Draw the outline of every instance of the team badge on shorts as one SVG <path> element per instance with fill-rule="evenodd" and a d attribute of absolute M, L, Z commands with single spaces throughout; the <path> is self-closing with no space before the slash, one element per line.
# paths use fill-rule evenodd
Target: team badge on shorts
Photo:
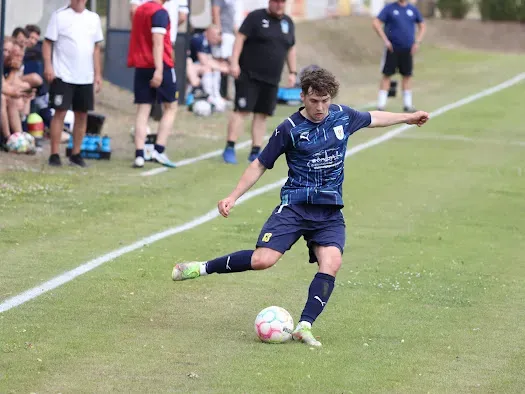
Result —
<path fill-rule="evenodd" d="M 289 32 L 289 25 L 288 21 L 284 20 L 281 20 L 281 29 L 283 34 L 288 34 Z"/>
<path fill-rule="evenodd" d="M 59 106 L 62 105 L 63 101 L 63 95 L 56 95 L 54 99 L 54 104 L 55 106 Z"/>
<path fill-rule="evenodd" d="M 268 242 L 269 242 L 273 234 L 271 233 L 265 233 L 263 237 L 262 236 L 262 241 L 267 243 Z"/>
<path fill-rule="evenodd" d="M 241 108 L 245 108 L 247 104 L 247 102 L 246 98 L 242 97 L 238 99 L 238 106 Z"/>
<path fill-rule="evenodd" d="M 343 140 L 344 136 L 344 130 L 342 125 L 339 125 L 333 128 L 335 135 L 339 140 Z"/>

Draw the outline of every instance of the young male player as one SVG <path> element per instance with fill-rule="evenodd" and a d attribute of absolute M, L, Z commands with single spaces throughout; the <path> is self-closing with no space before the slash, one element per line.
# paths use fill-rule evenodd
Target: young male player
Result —
<path fill-rule="evenodd" d="M 293 333 L 293 338 L 312 346 L 322 346 L 312 335 L 311 326 L 323 310 L 334 288 L 335 277 L 341 265 L 345 241 L 345 222 L 341 210 L 343 206 L 342 187 L 344 176 L 344 161 L 348 139 L 357 130 L 367 127 L 383 127 L 404 123 L 422 126 L 429 118 L 428 113 L 421 111 L 403 114 L 376 111 L 360 112 L 346 106 L 332 104 L 331 99 L 337 96 L 339 84 L 331 73 L 323 68 L 303 73 L 301 80 L 302 98 L 304 106 L 277 127 L 261 155 L 248 166 L 236 187 L 229 196 L 217 203 L 222 216 L 227 217 L 236 201 L 255 184 L 267 169 L 272 169 L 278 157 L 285 153 L 290 175 L 281 192 L 281 204 L 277 206 L 261 230 L 255 249 L 240 251 L 205 262 L 195 262 L 176 264 L 171 277 L 176 281 L 195 278 L 213 273 L 228 273 L 267 269 L 274 265 L 287 250 L 302 236 L 307 241 L 311 263 L 317 262 L 319 269 L 310 285 L 307 301 L 298 324 Z"/>
<path fill-rule="evenodd" d="M 135 67 L 134 87 L 135 101 L 137 108 L 135 131 L 135 158 L 133 166 L 138 169 L 144 167 L 144 149 L 147 130 L 147 125 L 152 105 L 155 101 L 163 103 L 163 114 L 159 124 L 156 144 L 152 156 L 155 161 L 167 167 L 175 167 L 174 163 L 170 161 L 166 154 L 165 149 L 169 134 L 173 127 L 177 106 L 177 89 L 173 55 L 173 49 L 170 38 L 171 23 L 169 15 L 163 5 L 167 0 L 152 0 L 138 7 L 133 16 L 128 56 L 128 67 Z"/>

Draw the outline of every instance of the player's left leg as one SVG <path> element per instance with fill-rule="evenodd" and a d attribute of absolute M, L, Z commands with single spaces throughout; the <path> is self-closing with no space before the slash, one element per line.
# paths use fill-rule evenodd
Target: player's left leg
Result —
<path fill-rule="evenodd" d="M 157 138 L 152 156 L 155 161 L 167 167 L 174 168 L 176 165 L 168 157 L 165 152 L 167 142 L 169 135 L 172 131 L 178 107 L 177 102 L 178 97 L 176 80 L 176 76 L 174 68 L 164 68 L 162 85 L 157 90 L 157 97 L 163 104 L 163 114 L 159 124 Z"/>
<path fill-rule="evenodd" d="M 316 245 L 313 252 L 316 254 L 319 266 L 319 270 L 312 281 L 309 288 L 307 301 L 302 313 L 298 324 L 293 333 L 293 338 L 301 341 L 311 346 L 319 347 L 321 344 L 313 335 L 311 329 L 312 325 L 317 318 L 323 311 L 327 303 L 334 288 L 335 282 L 335 277 L 342 263 L 342 257 L 341 250 L 335 246 L 322 246 Z"/>
<path fill-rule="evenodd" d="M 259 86 L 257 99 L 254 108 L 254 116 L 252 126 L 252 149 L 249 155 L 248 159 L 251 163 L 259 156 L 261 148 L 266 132 L 267 116 L 273 116 L 277 102 L 277 97 L 278 87 L 276 86 L 261 82 L 256 82 Z"/>

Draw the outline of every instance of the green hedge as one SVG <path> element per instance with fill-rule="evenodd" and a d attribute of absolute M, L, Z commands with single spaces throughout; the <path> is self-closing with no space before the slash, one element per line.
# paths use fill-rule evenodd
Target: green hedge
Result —
<path fill-rule="evenodd" d="M 479 0 L 479 10 L 481 14 L 482 20 L 503 21 L 525 21 L 525 0 Z"/>
<path fill-rule="evenodd" d="M 469 0 L 438 0 L 436 5 L 440 12 L 443 18 L 452 19 L 464 19 L 470 10 L 472 5 Z"/>

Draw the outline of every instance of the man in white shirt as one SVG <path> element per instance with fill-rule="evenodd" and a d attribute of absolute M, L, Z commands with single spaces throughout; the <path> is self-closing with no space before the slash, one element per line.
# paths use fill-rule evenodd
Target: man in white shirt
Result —
<path fill-rule="evenodd" d="M 164 8 L 168 11 L 172 28 L 171 31 L 171 41 L 174 45 L 177 35 L 177 27 L 183 24 L 187 20 L 187 16 L 189 13 L 188 0 L 169 0 L 164 4 Z M 130 0 L 130 19 L 133 20 L 133 16 L 137 7 L 141 5 L 150 0 Z"/>
<path fill-rule="evenodd" d="M 98 93 L 102 84 L 100 44 L 104 39 L 99 15 L 86 9 L 86 0 L 70 0 L 70 5 L 59 9 L 52 14 L 47 29 L 43 46 L 44 70 L 44 76 L 50 85 L 50 106 L 56 110 L 50 127 L 51 143 L 51 154 L 49 158 L 49 166 L 62 166 L 59 154 L 60 139 L 64 124 L 64 119 L 68 110 L 72 107 L 75 115 L 75 121 L 73 131 L 73 147 L 70 159 L 70 164 L 86 168 L 86 164 L 80 154 L 81 146 L 87 127 L 87 112 L 94 109 L 94 91 Z"/>

